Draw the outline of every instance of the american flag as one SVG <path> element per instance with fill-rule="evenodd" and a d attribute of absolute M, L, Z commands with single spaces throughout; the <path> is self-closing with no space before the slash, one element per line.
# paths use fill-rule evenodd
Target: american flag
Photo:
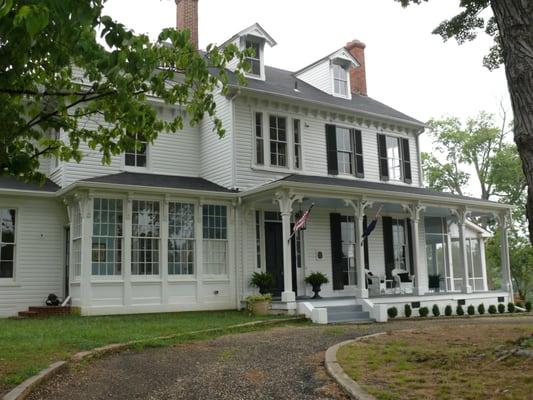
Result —
<path fill-rule="evenodd" d="M 294 225 L 292 234 L 291 235 L 289 239 L 290 240 L 294 234 L 303 228 L 309 217 L 311 209 L 313 208 L 314 204 L 313 202 L 310 207 Z"/>

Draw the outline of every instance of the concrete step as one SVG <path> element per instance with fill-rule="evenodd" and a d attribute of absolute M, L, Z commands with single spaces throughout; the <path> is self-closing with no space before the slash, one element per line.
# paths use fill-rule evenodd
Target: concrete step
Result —
<path fill-rule="evenodd" d="M 39 313 L 34 311 L 21 311 L 23 312 L 18 312 L 19 317 L 28 318 L 34 318 L 39 316 Z"/>
<path fill-rule="evenodd" d="M 340 320 L 328 321 L 328 324 L 364 324 L 375 323 L 375 319 L 348 319 L 342 320 L 344 319 L 338 319 Z"/>
<path fill-rule="evenodd" d="M 332 322 L 338 320 L 357 320 L 370 319 L 370 316 L 368 312 L 345 312 L 329 313 L 328 311 L 328 322 Z"/>
<path fill-rule="evenodd" d="M 362 312 L 363 310 L 361 305 L 357 305 L 353 304 L 353 305 L 332 306 L 328 306 L 324 307 L 328 310 L 328 314 L 331 312 L 335 313 L 338 312 Z"/>

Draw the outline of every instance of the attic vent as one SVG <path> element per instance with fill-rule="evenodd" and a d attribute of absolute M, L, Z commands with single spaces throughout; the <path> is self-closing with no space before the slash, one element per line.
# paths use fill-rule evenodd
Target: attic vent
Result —
<path fill-rule="evenodd" d="M 298 81 L 295 81 L 294 84 L 294 91 L 296 92 L 300 92 L 299 88 L 298 87 Z"/>

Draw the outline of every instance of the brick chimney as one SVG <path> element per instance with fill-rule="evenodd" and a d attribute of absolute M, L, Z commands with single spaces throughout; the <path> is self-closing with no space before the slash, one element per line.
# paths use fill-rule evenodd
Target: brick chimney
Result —
<path fill-rule="evenodd" d="M 354 40 L 348 43 L 344 46 L 359 63 L 360 67 L 350 69 L 350 75 L 351 89 L 352 93 L 355 93 L 367 96 L 366 74 L 365 63 L 365 59 L 364 50 L 366 46 L 365 44 L 358 40 Z"/>
<path fill-rule="evenodd" d="M 175 0 L 177 7 L 177 21 L 176 28 L 179 30 L 183 30 L 188 29 L 191 34 L 191 40 L 197 49 L 198 47 L 198 0 Z"/>

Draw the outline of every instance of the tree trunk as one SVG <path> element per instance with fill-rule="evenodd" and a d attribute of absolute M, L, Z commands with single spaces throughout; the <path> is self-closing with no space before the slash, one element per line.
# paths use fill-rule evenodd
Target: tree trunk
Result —
<path fill-rule="evenodd" d="M 533 0 L 491 0 L 491 5 L 499 30 L 506 73 L 514 117 L 514 137 L 522 162 L 523 170 L 527 179 L 528 185 L 527 216 L 529 223 L 530 241 L 533 245 Z"/>

